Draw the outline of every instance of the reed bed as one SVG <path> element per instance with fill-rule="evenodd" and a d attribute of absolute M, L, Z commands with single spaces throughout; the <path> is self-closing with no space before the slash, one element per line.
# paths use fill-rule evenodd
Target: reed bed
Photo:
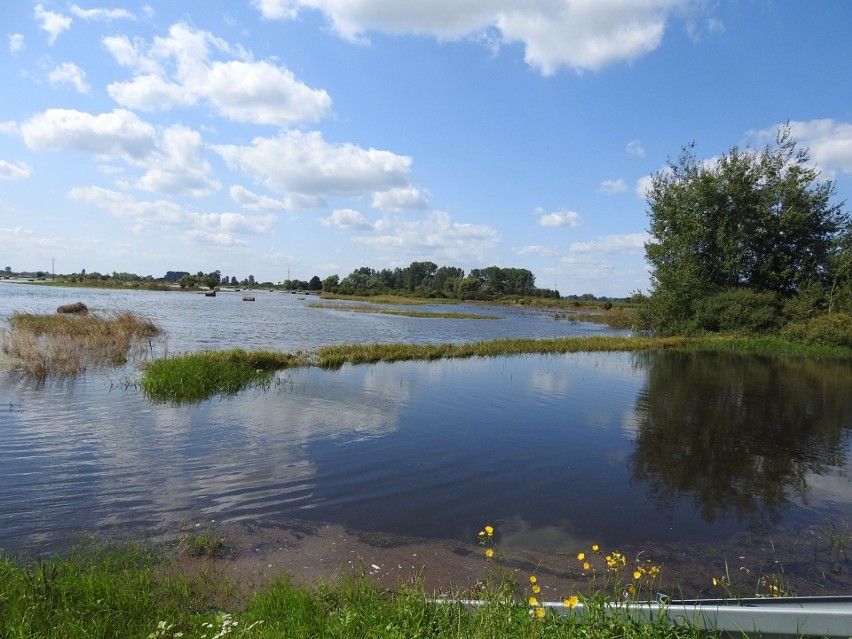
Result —
<path fill-rule="evenodd" d="M 41 379 L 51 376 L 71 376 L 84 372 L 88 367 L 121 365 L 125 363 L 132 346 L 161 334 L 161 329 L 147 317 L 127 311 L 100 314 L 88 313 L 81 315 L 14 313 L 9 320 L 9 328 L 0 332 L 0 351 L 4 367 L 11 371 Z"/>
<path fill-rule="evenodd" d="M 471 319 L 492 320 L 503 319 L 502 316 L 468 313 L 416 311 L 391 309 L 380 308 L 373 306 L 359 306 L 343 304 L 323 303 L 314 302 L 307 305 L 311 308 L 316 308 L 329 310 L 379 314 L 419 318 L 454 319 Z"/>

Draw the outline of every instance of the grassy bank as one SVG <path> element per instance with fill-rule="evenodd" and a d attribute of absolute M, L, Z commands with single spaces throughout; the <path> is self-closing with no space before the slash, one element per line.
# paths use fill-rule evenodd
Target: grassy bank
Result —
<path fill-rule="evenodd" d="M 0 352 L 4 367 L 11 371 L 42 379 L 50 375 L 65 376 L 78 374 L 93 366 L 118 365 L 125 363 L 131 348 L 142 340 L 157 336 L 161 331 L 157 325 L 146 317 L 130 312 L 114 312 L 101 314 L 90 313 L 80 314 L 46 314 L 14 313 L 9 320 L 9 329 L 0 331 Z"/>
<path fill-rule="evenodd" d="M 235 350 L 193 353 L 157 360 L 145 366 L 140 384 L 145 393 L 155 401 L 195 402 L 217 395 L 233 395 L 250 386 L 269 384 L 273 371 L 306 366 L 335 370 L 343 366 L 403 361 L 432 361 L 441 359 L 535 355 L 555 355 L 578 352 L 612 352 L 666 350 L 702 352 L 720 352 L 768 357 L 795 357 L 845 359 L 852 358 L 850 349 L 813 346 L 788 342 L 775 338 L 741 338 L 719 337 L 696 338 L 674 337 L 663 338 L 592 336 L 575 338 L 531 339 L 520 338 L 456 344 L 407 344 L 403 343 L 334 345 L 292 353 Z"/>
<path fill-rule="evenodd" d="M 572 615 L 560 616 L 527 599 L 509 598 L 516 585 L 511 574 L 483 571 L 484 576 L 476 595 L 488 603 L 481 611 L 469 611 L 458 603 L 434 603 L 419 585 L 403 584 L 391 591 L 380 589 L 367 579 L 349 575 L 334 583 L 318 583 L 312 587 L 296 586 L 284 575 L 253 593 L 247 593 L 212 562 L 201 570 L 182 572 L 171 559 L 133 545 L 102 549 L 92 548 L 41 562 L 19 562 L 0 555 L 0 637 L 60 639 L 138 638 L 142 639 L 250 637 L 258 639 L 292 637 L 491 638 L 520 638 L 584 636 L 601 638 L 641 637 L 665 639 L 700 636 L 698 632 L 661 623 L 631 622 L 624 614 L 604 615 L 602 596 L 582 600 L 592 611 L 582 620 Z M 574 596 L 565 602 L 572 606 L 582 599 Z M 534 594 L 538 586 L 531 580 L 527 588 Z"/>

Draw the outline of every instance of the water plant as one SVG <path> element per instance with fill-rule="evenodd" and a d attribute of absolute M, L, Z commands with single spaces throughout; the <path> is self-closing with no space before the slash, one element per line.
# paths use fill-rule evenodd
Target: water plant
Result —
<path fill-rule="evenodd" d="M 62 314 L 51 314 L 13 313 L 9 320 L 9 329 L 0 330 L 0 352 L 6 369 L 41 379 L 51 376 L 70 376 L 78 374 L 93 366 L 121 365 L 127 361 L 128 354 L 134 346 L 144 349 L 148 340 L 160 334 L 161 330 L 153 321 L 142 315 L 128 311 L 117 311 L 108 313 Z"/>

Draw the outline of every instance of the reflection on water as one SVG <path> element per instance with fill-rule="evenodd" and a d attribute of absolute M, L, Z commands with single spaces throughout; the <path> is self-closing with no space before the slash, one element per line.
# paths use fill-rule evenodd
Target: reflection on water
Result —
<path fill-rule="evenodd" d="M 41 386 L 6 378 L 0 382 L 0 546 L 9 553 L 59 547 L 88 532 L 149 531 L 184 520 L 281 522 L 293 518 L 340 523 L 358 530 L 414 536 L 472 540 L 485 521 L 499 526 L 505 542 L 561 552 L 598 543 L 605 547 L 721 544 L 755 527 L 806 526 L 824 517 L 852 518 L 852 486 L 848 474 L 852 452 L 852 363 L 779 362 L 729 356 L 661 352 L 640 354 L 602 353 L 345 366 L 339 371 L 300 369 L 280 374 L 270 389 L 186 407 L 152 403 L 117 383 L 137 369 L 88 374 L 73 381 L 49 381 Z M 603 328 L 557 322 L 535 313 L 491 309 L 507 318 L 500 321 L 428 320 L 317 310 L 288 295 L 265 293 L 249 308 L 236 297 L 207 298 L 188 294 L 97 291 L 97 308 L 131 308 L 156 315 L 170 330 L 168 349 L 267 347 L 289 350 L 338 341 L 458 341 L 522 335 L 542 337 Z M 29 305 L 4 297 L 11 288 L 0 283 L 0 314 L 11 308 L 43 312 L 84 296 L 79 290 L 32 293 Z"/>
<path fill-rule="evenodd" d="M 805 361 L 767 362 L 759 359 L 717 354 L 675 353 L 646 353 L 633 356 L 647 372 L 647 384 L 637 398 L 636 423 L 636 447 L 630 459 L 634 480 L 648 485 L 655 498 L 667 508 L 685 498 L 694 502 L 708 523 L 731 511 L 743 519 L 779 515 L 779 510 L 796 498 L 807 503 L 810 477 L 832 474 L 837 468 L 847 469 L 852 413 L 849 391 L 852 387 L 852 370 L 848 364 Z"/>

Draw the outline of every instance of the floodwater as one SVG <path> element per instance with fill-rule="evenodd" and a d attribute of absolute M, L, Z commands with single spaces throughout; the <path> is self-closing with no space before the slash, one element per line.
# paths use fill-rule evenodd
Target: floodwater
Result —
<path fill-rule="evenodd" d="M 362 531 L 429 539 L 473 540 L 485 522 L 496 526 L 503 543 L 569 555 L 594 543 L 609 548 L 721 548 L 735 540 L 799 539 L 821 526 L 852 538 L 852 394 L 852 362 L 776 362 L 734 356 L 663 353 L 595 353 L 347 366 L 336 372 L 304 368 L 280 373 L 267 391 L 250 390 L 236 397 L 180 406 L 153 403 L 124 382 L 139 376 L 138 364 L 42 383 L 3 376 L 0 385 L 0 549 L 8 553 L 35 553 L 62 548 L 85 534 L 144 533 L 187 522 L 327 522 Z M 421 319 L 309 308 L 310 298 L 262 291 L 254 303 L 241 302 L 242 293 L 222 293 L 215 298 L 185 293 L 58 289 L 0 282 L 0 318 L 14 311 L 51 312 L 60 304 L 81 300 L 93 309 L 129 309 L 153 317 L 169 334 L 150 349 L 158 353 L 233 347 L 296 350 L 339 342 L 459 342 L 507 337 L 541 337 L 615 333 L 601 326 L 563 321 L 530 310 L 487 307 L 436 309 L 494 314 L 501 320 Z M 834 566 L 848 573 L 848 558 L 826 547 Z"/>

